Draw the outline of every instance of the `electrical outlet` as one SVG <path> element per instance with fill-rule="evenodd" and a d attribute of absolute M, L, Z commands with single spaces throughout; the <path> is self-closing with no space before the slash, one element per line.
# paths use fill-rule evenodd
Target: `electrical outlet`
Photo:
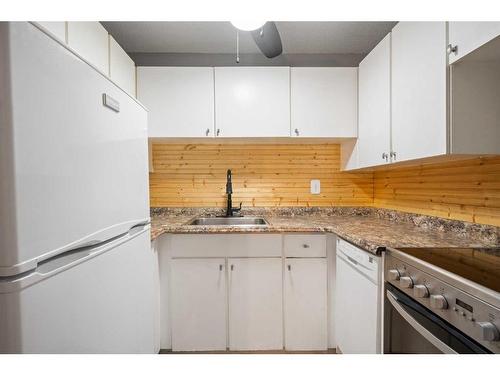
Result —
<path fill-rule="evenodd" d="M 311 180 L 310 183 L 310 193 L 313 194 L 320 194 L 320 189 L 321 191 L 320 184 L 320 180 Z"/>

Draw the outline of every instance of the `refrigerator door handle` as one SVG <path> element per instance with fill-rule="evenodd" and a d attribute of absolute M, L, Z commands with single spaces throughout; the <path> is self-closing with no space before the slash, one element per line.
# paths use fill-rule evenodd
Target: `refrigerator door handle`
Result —
<path fill-rule="evenodd" d="M 56 274 L 106 252 L 150 230 L 150 223 L 143 223 L 133 227 L 126 233 L 108 240 L 97 243 L 93 245 L 70 250 L 58 255 L 43 261 L 38 264 L 37 268 L 30 272 L 10 277 L 0 277 L 0 293 L 9 293 L 26 287 Z"/>
<path fill-rule="evenodd" d="M 128 235 L 133 235 L 136 233 L 144 231 L 145 227 L 148 227 L 149 229 L 150 223 L 149 221 L 144 221 L 146 222 L 139 223 L 130 228 L 129 232 L 128 230 Z"/>

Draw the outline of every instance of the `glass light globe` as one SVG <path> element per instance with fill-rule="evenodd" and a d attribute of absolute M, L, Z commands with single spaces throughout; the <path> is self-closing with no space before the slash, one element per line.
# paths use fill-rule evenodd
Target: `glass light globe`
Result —
<path fill-rule="evenodd" d="M 262 27 L 266 22 L 267 21 L 255 20 L 250 20 L 244 19 L 246 20 L 230 21 L 233 26 L 238 29 L 244 31 L 251 31 L 256 30 Z"/>

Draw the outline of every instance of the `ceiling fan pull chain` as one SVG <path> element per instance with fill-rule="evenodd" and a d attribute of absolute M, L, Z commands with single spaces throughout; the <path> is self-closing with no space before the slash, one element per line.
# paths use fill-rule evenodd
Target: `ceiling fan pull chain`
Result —
<path fill-rule="evenodd" d="M 236 30 L 236 62 L 238 65 L 240 61 L 239 48 L 239 32 L 240 31 Z"/>

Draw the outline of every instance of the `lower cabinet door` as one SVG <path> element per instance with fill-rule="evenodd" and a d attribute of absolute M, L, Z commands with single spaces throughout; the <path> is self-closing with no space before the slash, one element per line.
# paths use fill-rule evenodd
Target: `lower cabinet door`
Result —
<path fill-rule="evenodd" d="M 226 290 L 225 259 L 221 258 L 213 259 L 173 259 L 171 265 L 171 303 L 172 351 L 193 351 L 226 350 L 227 335 L 226 312 Z"/>
<path fill-rule="evenodd" d="M 228 259 L 229 287 L 229 350 L 270 350 L 283 349 L 283 320 L 282 297 L 282 258 L 249 258 L 245 259 Z"/>
<path fill-rule="evenodd" d="M 328 337 L 327 314 L 327 258 L 304 258 L 300 259 L 289 258 L 285 260 L 284 290 L 285 334 L 285 350 L 326 350 Z"/>

